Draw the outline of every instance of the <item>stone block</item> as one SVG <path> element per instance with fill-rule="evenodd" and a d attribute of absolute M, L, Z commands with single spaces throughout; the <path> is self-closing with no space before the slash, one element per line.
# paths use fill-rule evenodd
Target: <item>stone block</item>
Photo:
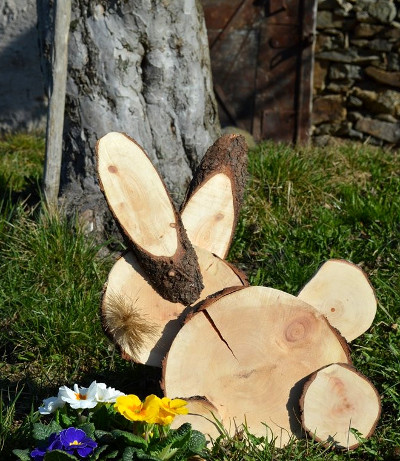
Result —
<path fill-rule="evenodd" d="M 382 25 L 364 23 L 360 23 L 356 25 L 354 32 L 354 36 L 358 38 L 369 38 L 374 36 L 381 32 L 385 27 Z"/>
<path fill-rule="evenodd" d="M 386 90 L 379 93 L 372 91 L 364 90 L 356 88 L 352 94 L 362 100 L 365 108 L 374 114 L 390 114 L 396 117 L 400 115 L 400 92 L 393 90 Z"/>
<path fill-rule="evenodd" d="M 328 71 L 328 64 L 324 61 L 315 61 L 314 66 L 314 72 L 313 76 L 314 84 L 314 90 L 317 94 L 318 93 L 324 90 L 326 85 L 325 82 Z"/>
<path fill-rule="evenodd" d="M 367 75 L 376 81 L 383 84 L 388 85 L 395 87 L 400 88 L 400 72 L 389 72 L 378 68 L 373 66 L 370 66 L 365 69 L 366 76 Z"/>
<path fill-rule="evenodd" d="M 364 118 L 357 121 L 355 128 L 357 130 L 370 135 L 374 137 L 392 144 L 396 144 L 400 143 L 400 123 L 391 123 L 374 119 L 368 118 Z"/>
<path fill-rule="evenodd" d="M 379 0 L 371 3 L 368 7 L 368 13 L 372 18 L 381 22 L 381 23 L 388 24 L 396 18 L 397 12 L 396 6 L 392 0 Z"/>
<path fill-rule="evenodd" d="M 351 79 L 358 80 L 362 79 L 362 68 L 359 66 L 349 64 L 335 63 L 330 66 L 329 77 L 333 80 L 346 80 Z"/>
<path fill-rule="evenodd" d="M 340 95 L 329 95 L 325 96 L 320 96 L 315 98 L 313 103 L 312 116 L 312 124 L 317 125 L 328 122 L 332 124 L 338 123 L 343 121 L 346 117 L 347 112 L 345 106 L 344 102 L 344 98 Z"/>

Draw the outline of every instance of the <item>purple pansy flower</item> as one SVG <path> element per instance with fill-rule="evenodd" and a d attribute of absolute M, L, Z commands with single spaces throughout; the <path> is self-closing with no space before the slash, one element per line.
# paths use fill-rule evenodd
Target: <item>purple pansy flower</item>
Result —
<path fill-rule="evenodd" d="M 71 427 L 62 431 L 61 431 L 59 435 L 63 450 L 70 454 L 76 454 L 83 458 L 89 456 L 97 446 L 97 443 L 89 437 L 86 434 L 83 430 Z"/>
<path fill-rule="evenodd" d="M 46 453 L 50 451 L 58 449 L 62 450 L 62 445 L 58 433 L 54 433 L 50 435 L 47 446 L 43 447 L 44 448 L 39 447 L 34 449 L 30 454 L 34 461 L 42 461 Z"/>
<path fill-rule="evenodd" d="M 53 433 L 49 438 L 47 446 L 43 448 L 39 447 L 34 449 L 30 454 L 30 455 L 34 461 L 43 461 L 45 454 L 53 450 L 61 450 L 73 455 L 77 455 L 82 458 L 89 456 L 97 446 L 97 443 L 89 437 L 86 434 L 83 430 L 72 427 L 64 430 L 59 433 Z"/>

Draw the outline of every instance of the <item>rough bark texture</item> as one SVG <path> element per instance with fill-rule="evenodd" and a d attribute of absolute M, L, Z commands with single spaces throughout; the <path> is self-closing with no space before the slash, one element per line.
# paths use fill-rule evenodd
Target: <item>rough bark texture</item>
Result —
<path fill-rule="evenodd" d="M 205 248 L 223 258 L 227 256 L 237 223 L 243 199 L 247 178 L 247 154 L 248 150 L 244 136 L 236 134 L 227 134 L 220 138 L 208 149 L 194 175 L 181 208 L 182 219 L 192 244 Z"/>
<path fill-rule="evenodd" d="M 219 123 L 212 88 L 207 37 L 201 6 L 194 0 L 159 2 L 154 0 L 110 1 L 75 0 L 73 8 L 69 46 L 69 72 L 67 86 L 66 120 L 64 134 L 64 154 L 61 187 L 63 202 L 67 212 L 72 210 L 85 215 L 91 229 L 103 230 L 106 205 L 95 178 L 95 145 L 97 140 L 110 131 L 122 131 L 133 137 L 143 146 L 166 182 L 175 202 L 179 202 L 191 178 L 193 170 L 206 150 L 219 135 Z M 47 1 L 39 0 L 42 40 L 49 26 L 43 22 L 49 17 Z"/>

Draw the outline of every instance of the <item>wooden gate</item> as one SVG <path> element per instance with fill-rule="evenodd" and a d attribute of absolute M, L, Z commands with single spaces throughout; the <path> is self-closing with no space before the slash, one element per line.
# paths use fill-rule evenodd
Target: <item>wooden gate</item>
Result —
<path fill-rule="evenodd" d="M 266 139 L 290 142 L 304 142 L 309 138 L 312 90 L 313 48 L 316 14 L 316 0 L 202 0 L 207 25 L 215 92 L 218 99 L 221 125 L 235 125 L 251 132 L 257 140 Z"/>

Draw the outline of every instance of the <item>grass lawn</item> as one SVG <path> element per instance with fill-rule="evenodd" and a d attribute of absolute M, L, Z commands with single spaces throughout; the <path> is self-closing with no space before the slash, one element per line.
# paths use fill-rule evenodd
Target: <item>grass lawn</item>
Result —
<path fill-rule="evenodd" d="M 347 259 L 360 266 L 367 274 L 376 292 L 378 310 L 373 326 L 351 344 L 351 356 L 355 366 L 372 381 L 382 398 L 382 415 L 374 436 L 352 452 L 338 452 L 325 448 L 310 440 L 294 441 L 281 451 L 273 443 L 245 432 L 238 438 L 221 437 L 210 449 L 210 460 L 343 460 L 400 460 L 400 152 L 356 144 L 347 144 L 323 148 L 295 148 L 265 142 L 250 153 L 248 191 L 229 259 L 247 273 L 251 284 L 270 286 L 296 295 L 324 261 L 331 258 Z M 158 390 L 159 371 L 123 361 L 103 333 L 98 312 L 102 288 L 113 262 L 113 256 L 99 257 L 99 246 L 82 233 L 79 227 L 41 211 L 38 195 L 45 143 L 41 136 L 19 134 L 0 138 L 0 460 L 16 459 L 11 453 L 12 448 L 25 446 L 30 425 L 37 417 L 36 410 L 43 398 L 56 395 L 59 385 L 88 384 L 95 379 L 126 392 L 135 393 L 142 397 Z"/>

